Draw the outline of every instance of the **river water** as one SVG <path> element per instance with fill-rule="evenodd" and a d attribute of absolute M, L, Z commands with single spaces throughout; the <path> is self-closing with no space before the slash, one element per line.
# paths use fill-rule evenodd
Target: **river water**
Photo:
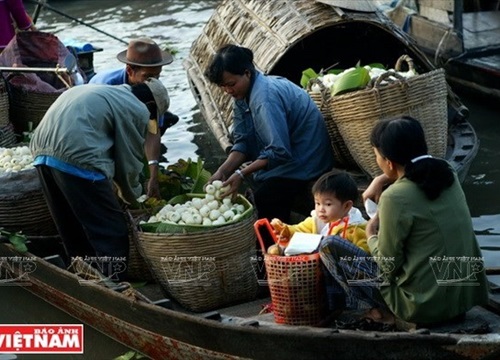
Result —
<path fill-rule="evenodd" d="M 42 11 L 36 23 L 40 30 L 54 33 L 65 43 L 83 44 L 88 42 L 105 50 L 94 54 L 95 71 L 124 66 L 116 58 L 116 54 L 125 49 L 129 39 L 148 35 L 161 45 L 176 51 L 174 62 L 163 68 L 161 79 L 168 89 L 171 99 L 171 111 L 180 117 L 179 123 L 167 130 L 162 140 L 168 150 L 166 156 L 169 162 L 175 162 L 181 158 L 205 159 L 208 168 L 212 170 L 223 160 L 222 150 L 207 130 L 190 90 L 182 62 L 187 57 L 191 45 L 201 31 L 219 0 L 194 0 L 54 0 L 47 3 L 63 13 L 80 20 L 122 40 L 117 40 L 69 18 L 49 10 Z M 463 102 L 470 108 L 470 119 L 479 137 L 481 144 L 478 155 L 472 165 L 464 186 L 476 230 L 481 244 L 500 244 L 500 145 L 500 123 L 500 106 L 496 103 L 461 93 Z M 78 321 L 50 306 L 21 288 L 3 287 L 0 291 L 0 323 L 24 323 L 28 324 L 45 323 L 78 323 Z M 0 360 L 13 359 L 111 359 L 128 351 L 128 349 L 85 325 L 85 355 L 67 355 L 26 355 L 0 355 Z M 487 263 L 495 265 L 491 251 L 484 251 Z M 26 3 L 27 11 L 33 14 L 34 4 Z"/>

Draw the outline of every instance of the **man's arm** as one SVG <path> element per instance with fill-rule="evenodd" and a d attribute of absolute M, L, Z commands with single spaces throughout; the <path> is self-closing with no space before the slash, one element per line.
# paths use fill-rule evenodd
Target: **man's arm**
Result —
<path fill-rule="evenodd" d="M 147 187 L 147 193 L 146 193 L 149 197 L 160 198 L 160 192 L 158 179 L 159 165 L 160 152 L 161 138 L 161 134 L 158 128 L 157 121 L 155 120 L 150 120 L 146 137 L 145 142 L 145 153 L 148 164 L 150 176 Z"/>

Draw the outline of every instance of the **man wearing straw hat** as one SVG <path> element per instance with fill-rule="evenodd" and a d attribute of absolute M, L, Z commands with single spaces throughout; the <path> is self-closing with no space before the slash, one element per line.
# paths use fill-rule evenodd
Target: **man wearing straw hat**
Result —
<path fill-rule="evenodd" d="M 117 69 L 104 71 L 97 74 L 88 82 L 91 84 L 105 84 L 114 85 L 127 84 L 132 85 L 144 82 L 147 78 L 159 78 L 163 65 L 170 64 L 173 60 L 172 55 L 166 51 L 162 51 L 156 42 L 149 38 L 144 37 L 136 39 L 130 41 L 126 50 L 124 50 L 117 54 L 117 59 L 121 62 L 126 63 L 125 67 Z M 156 140 L 152 149 L 154 153 L 148 160 L 150 177 L 147 194 L 150 196 L 159 197 L 159 188 L 157 179 L 158 171 L 158 161 L 160 157 L 161 137 L 166 129 L 177 123 L 179 119 L 178 116 L 167 111 L 165 114 L 161 114 L 157 120 L 157 129 Z"/>
<path fill-rule="evenodd" d="M 96 258 L 103 273 L 110 276 L 115 273 L 119 281 L 125 279 L 127 258 L 129 253 L 129 229 L 118 196 L 128 202 L 135 202 L 142 192 L 139 175 L 142 171 L 146 139 L 150 133 L 149 121 L 168 110 L 169 100 L 167 90 L 158 79 L 151 78 L 142 83 L 131 86 L 87 85 L 73 87 L 62 93 L 50 107 L 36 129 L 30 142 L 30 148 L 35 158 L 34 164 L 38 172 L 47 203 L 64 245 L 69 259 L 79 256 Z M 110 268 L 121 265 L 120 270 Z"/>

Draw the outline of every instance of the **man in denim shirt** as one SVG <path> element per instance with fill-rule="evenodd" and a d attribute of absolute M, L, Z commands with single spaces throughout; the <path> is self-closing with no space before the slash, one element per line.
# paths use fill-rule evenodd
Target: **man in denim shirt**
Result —
<path fill-rule="evenodd" d="M 316 105 L 305 91 L 287 79 L 280 77 L 264 75 L 256 70 L 253 64 L 253 52 L 249 49 L 233 45 L 226 45 L 217 52 L 205 73 L 208 79 L 219 86 L 234 98 L 234 117 L 233 130 L 234 144 L 227 159 L 212 176 L 211 180 L 224 180 L 224 186 L 231 186 L 224 196 L 236 193 L 245 178 L 252 176 L 255 183 L 253 190 L 255 204 L 260 218 L 278 218 L 286 222 L 289 221 L 290 211 L 296 197 L 307 184 L 333 168 L 333 156 L 327 129 L 321 114 Z M 240 165 L 249 161 L 249 165 L 240 170 Z"/>

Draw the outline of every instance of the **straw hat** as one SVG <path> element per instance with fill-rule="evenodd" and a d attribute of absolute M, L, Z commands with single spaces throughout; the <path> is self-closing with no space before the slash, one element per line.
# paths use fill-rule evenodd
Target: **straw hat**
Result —
<path fill-rule="evenodd" d="M 158 45 L 154 41 L 149 38 L 138 38 L 130 41 L 127 49 L 117 54 L 117 59 L 123 63 L 145 67 L 154 67 L 169 64 L 173 61 L 172 55 L 166 51 L 162 51 Z"/>

